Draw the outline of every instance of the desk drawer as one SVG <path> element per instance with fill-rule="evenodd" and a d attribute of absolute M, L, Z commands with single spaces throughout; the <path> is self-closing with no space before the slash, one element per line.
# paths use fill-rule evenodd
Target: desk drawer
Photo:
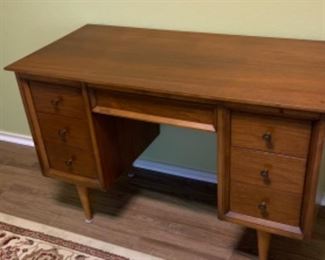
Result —
<path fill-rule="evenodd" d="M 94 157 L 92 153 L 87 151 L 81 150 L 82 149 L 66 146 L 59 144 L 50 142 L 46 142 L 46 148 L 50 166 L 50 168 L 62 171 L 66 173 L 70 173 L 76 175 L 84 176 L 85 177 L 96 178 L 97 174 L 96 165 Z"/>
<path fill-rule="evenodd" d="M 82 95 L 81 94 L 81 89 L 76 87 L 69 87 L 46 83 L 32 82 L 30 84 L 32 97 L 34 102 L 35 108 L 37 112 L 42 112 L 72 117 L 79 118 L 85 118 L 85 112 Z"/>
<path fill-rule="evenodd" d="M 257 151 L 241 148 L 233 147 L 231 150 L 231 181 L 239 181 L 244 183 L 256 185 L 262 187 L 268 187 L 272 189 L 287 192 L 302 194 L 305 180 L 306 160 L 304 159 Z"/>
<path fill-rule="evenodd" d="M 44 113 L 38 113 L 38 118 L 42 134 L 44 139 L 51 142 L 56 142 L 63 145 L 66 145 L 90 151 L 92 150 L 90 134 L 88 128 L 87 122 L 84 120 L 67 117 Z"/>
<path fill-rule="evenodd" d="M 304 158 L 306 158 L 308 153 L 309 143 L 311 128 L 311 123 L 308 121 L 279 118 L 264 116 L 251 115 L 243 113 L 233 113 L 231 123 L 231 141 L 232 145 L 242 147 L 283 154 Z"/>
<path fill-rule="evenodd" d="M 238 182 L 234 181 L 231 181 L 230 190 L 230 210 L 233 212 L 239 213 L 258 218 L 260 218 L 277 222 L 294 226 L 299 226 L 300 219 L 302 196 L 297 194 L 285 192 L 275 191 L 269 188 L 264 188 Z"/>
<path fill-rule="evenodd" d="M 94 89 L 92 93 L 93 97 L 92 101 L 93 112 L 103 114 L 143 121 L 147 121 L 153 123 L 166 124 L 215 132 L 214 122 L 215 124 L 215 106 L 211 105 L 201 104 L 197 102 L 176 100 L 160 97 L 149 96 L 136 94 L 128 94 L 111 91 L 109 92 L 98 89 Z"/>

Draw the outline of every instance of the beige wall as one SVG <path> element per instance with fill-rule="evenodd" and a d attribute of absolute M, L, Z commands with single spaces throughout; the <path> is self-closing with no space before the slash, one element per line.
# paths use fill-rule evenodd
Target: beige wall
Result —
<path fill-rule="evenodd" d="M 141 0 L 71 1 L 63 1 L 57 0 L 49 1 L 28 1 L 0 0 L 0 63 L 1 67 L 35 50 L 77 28 L 87 23 L 113 24 L 118 25 L 211 32 L 233 34 L 256 35 L 325 40 L 325 0 L 248 0 L 236 1 L 228 0 L 224 1 L 214 0 L 179 1 L 173 0 Z M 194 132 L 164 127 L 162 136 L 149 151 L 144 154 L 145 158 L 160 161 L 166 161 L 195 168 L 214 169 L 213 161 L 215 155 L 211 153 L 204 153 L 200 148 L 198 153 L 193 147 L 208 145 L 207 151 L 214 151 L 214 137 Z M 0 130 L 24 134 L 29 134 L 28 128 L 13 74 L 0 70 Z M 173 150 L 165 141 L 171 138 L 177 141 L 182 138 L 182 145 L 175 144 Z"/>

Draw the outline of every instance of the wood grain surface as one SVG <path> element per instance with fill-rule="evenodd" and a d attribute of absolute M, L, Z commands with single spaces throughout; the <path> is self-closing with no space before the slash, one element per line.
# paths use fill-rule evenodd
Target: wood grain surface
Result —
<path fill-rule="evenodd" d="M 53 115 L 45 113 L 39 113 L 37 114 L 42 134 L 44 140 L 49 141 L 56 142 L 61 144 L 79 148 L 84 150 L 91 151 L 92 147 L 87 121 L 75 118 L 71 118 L 63 116 Z"/>
<path fill-rule="evenodd" d="M 231 168 L 230 175 L 232 180 L 254 185 L 261 187 L 292 193 L 302 194 L 304 188 L 306 168 L 306 160 L 302 159 L 269 153 L 233 147 L 231 150 Z M 267 171 L 267 177 L 260 176 L 262 171 Z"/>
<path fill-rule="evenodd" d="M 302 199 L 302 194 L 297 194 L 278 191 L 269 188 L 265 188 L 243 183 L 232 181 L 230 185 L 230 211 L 258 218 L 265 219 L 297 227 L 300 225 L 300 219 Z M 259 208 L 259 205 L 263 202 L 265 202 L 266 210 L 262 212 Z"/>
<path fill-rule="evenodd" d="M 36 111 L 41 112 L 72 117 L 77 118 L 85 119 L 86 110 L 85 112 L 84 101 L 81 94 L 81 88 L 58 85 L 46 83 L 41 83 L 32 81 L 29 83 Z M 56 101 L 58 103 L 52 103 Z"/>
<path fill-rule="evenodd" d="M 298 157 L 302 158 L 306 158 L 309 151 L 309 143 L 311 131 L 311 121 L 277 118 L 279 117 L 265 116 L 242 113 L 233 113 L 231 121 L 231 144 L 234 146 L 248 148 Z M 268 132 L 271 136 L 270 143 L 266 142 L 262 136 Z"/>
<path fill-rule="evenodd" d="M 87 25 L 34 53 L 10 65 L 5 69 L 32 75 L 70 80 L 102 85 L 103 88 L 144 92 L 158 95 L 240 103 L 325 113 L 325 90 L 324 86 L 325 78 L 325 43 L 321 41 L 312 41 L 225 35 L 158 30 L 96 25 Z"/>
<path fill-rule="evenodd" d="M 61 171 L 67 173 L 67 177 L 71 174 L 81 175 L 85 177 L 96 178 L 97 176 L 97 172 L 96 165 L 93 153 L 90 151 L 84 150 L 77 148 L 63 145 L 59 143 L 49 141 L 45 141 L 47 154 L 49 159 L 49 164 L 50 168 Z M 68 165 L 68 161 L 72 160 L 71 161 L 70 165 Z"/>
<path fill-rule="evenodd" d="M 95 113 L 99 113 L 123 117 L 140 120 L 186 127 L 214 132 L 215 130 L 214 126 L 215 118 L 214 111 L 216 106 L 210 105 L 206 105 L 195 102 L 178 101 L 165 98 L 160 98 L 149 96 L 132 94 L 134 95 L 110 91 L 92 90 L 93 110 Z"/>

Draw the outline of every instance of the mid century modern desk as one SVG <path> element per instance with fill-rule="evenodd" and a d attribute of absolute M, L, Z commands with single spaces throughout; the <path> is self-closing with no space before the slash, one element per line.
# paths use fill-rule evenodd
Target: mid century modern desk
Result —
<path fill-rule="evenodd" d="M 93 219 L 88 194 L 89 187 L 108 190 L 121 173 L 128 171 L 136 157 L 149 145 L 159 133 L 159 124 L 162 123 L 214 132 L 218 135 L 217 153 L 218 169 L 218 215 L 221 219 L 257 229 L 260 259 L 266 259 L 271 235 L 276 234 L 298 239 L 311 238 L 318 198 L 318 188 L 325 130 L 325 42 L 180 32 L 93 25 L 87 25 L 5 68 L 15 72 L 44 175 L 76 184 L 87 220 Z"/>

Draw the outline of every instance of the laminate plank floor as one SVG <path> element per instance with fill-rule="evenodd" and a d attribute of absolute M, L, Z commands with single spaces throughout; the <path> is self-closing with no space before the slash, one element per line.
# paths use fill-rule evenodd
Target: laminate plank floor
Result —
<path fill-rule="evenodd" d="M 93 224 L 86 224 L 81 206 L 74 186 L 41 176 L 36 154 L 33 148 L 19 145 L 0 142 L 0 212 L 23 218 L 74 232 L 90 237 L 167 259 L 193 260 L 202 259 L 219 259 L 240 260 L 257 259 L 256 235 L 254 230 L 244 228 L 237 225 L 217 220 L 216 201 L 216 185 L 161 174 L 137 169 L 132 169 L 136 175 L 132 178 L 123 175 L 109 192 L 91 191 L 91 198 L 95 214 Z M 289 260 L 325 260 L 325 208 L 321 208 L 317 222 L 314 239 L 310 241 L 299 241 L 273 235 L 270 252 L 270 259 Z"/>

